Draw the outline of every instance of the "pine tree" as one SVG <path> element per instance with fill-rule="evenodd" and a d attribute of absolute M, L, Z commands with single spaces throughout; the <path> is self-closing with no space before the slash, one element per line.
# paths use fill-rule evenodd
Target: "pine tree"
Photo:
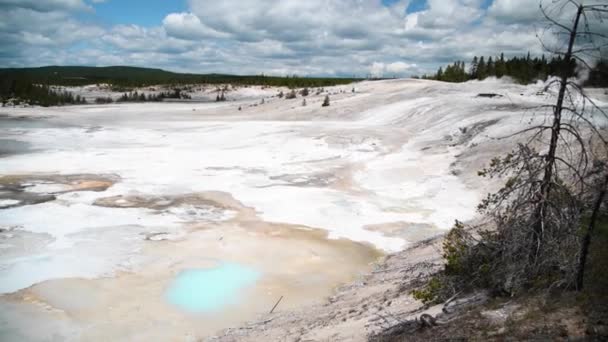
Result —
<path fill-rule="evenodd" d="M 566 64 L 560 55 L 548 61 L 544 56 L 532 58 L 527 56 L 521 57 L 514 57 L 507 60 L 501 52 L 500 57 L 490 57 L 486 60 L 484 56 L 473 58 L 471 65 L 470 73 L 467 73 L 465 63 L 461 61 L 457 61 L 444 68 L 440 67 L 436 75 L 429 76 L 423 74 L 422 79 L 433 79 L 448 82 L 464 82 L 470 79 L 477 79 L 482 80 L 490 76 L 502 77 L 507 76 L 511 77 L 516 81 L 523 84 L 527 84 L 535 80 L 546 80 L 549 75 L 559 76 L 565 73 L 569 76 L 575 75 L 576 63 L 572 62 Z"/>
<path fill-rule="evenodd" d="M 487 67 L 487 76 L 489 77 L 496 76 L 496 72 L 495 65 L 493 61 L 493 58 L 490 56 L 488 60 Z"/>
<path fill-rule="evenodd" d="M 330 106 L 330 100 L 329 95 L 326 95 L 322 104 L 322 107 L 325 107 Z"/>
<path fill-rule="evenodd" d="M 485 79 L 487 77 L 486 70 L 486 65 L 484 57 L 482 55 L 479 61 L 477 70 L 476 79 L 481 80 Z"/>
<path fill-rule="evenodd" d="M 444 79 L 443 78 L 444 75 L 442 67 L 440 67 L 437 73 L 436 79 L 440 81 Z"/>
<path fill-rule="evenodd" d="M 468 81 L 469 78 L 466 72 L 466 63 L 463 61 L 461 61 L 461 65 L 459 71 L 460 82 L 464 82 Z"/>
<path fill-rule="evenodd" d="M 293 90 L 290 92 L 286 95 L 285 94 L 285 99 L 295 99 L 297 96 L 295 90 Z"/>
<path fill-rule="evenodd" d="M 471 64 L 471 69 L 470 74 L 471 72 L 471 78 L 477 78 L 478 66 L 479 61 L 477 56 L 474 56 L 474 57 Z"/>
<path fill-rule="evenodd" d="M 507 73 L 506 66 L 504 58 L 504 53 L 501 53 L 500 58 L 496 63 L 495 66 L 495 73 L 497 78 L 501 78 L 502 77 Z"/>

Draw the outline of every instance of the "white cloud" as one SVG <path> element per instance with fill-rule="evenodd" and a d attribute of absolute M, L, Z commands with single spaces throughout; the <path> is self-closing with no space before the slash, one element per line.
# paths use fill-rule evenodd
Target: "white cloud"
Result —
<path fill-rule="evenodd" d="M 455 31 L 459 31 L 478 19 L 482 16 L 483 12 L 480 6 L 482 1 L 474 0 L 428 0 L 428 9 L 421 11 L 412 13 L 406 16 L 404 26 L 405 33 L 409 36 L 415 38 L 430 39 L 443 37 Z"/>
<path fill-rule="evenodd" d="M 386 70 L 388 73 L 397 74 L 401 75 L 402 74 L 412 68 L 417 66 L 414 63 L 413 65 L 403 62 L 393 62 L 395 63 L 391 63 L 386 66 Z"/>
<path fill-rule="evenodd" d="M 0 62 L 9 65 L 20 63 L 27 66 L 28 61 L 36 58 L 41 55 L 41 51 L 46 50 L 51 54 L 57 54 L 73 45 L 88 41 L 100 36 L 104 31 L 95 25 L 83 25 L 74 19 L 66 12 L 56 10 L 48 12 L 43 12 L 21 7 L 9 7 L 0 12 L 0 44 L 3 48 L 3 52 L 0 56 Z M 37 61 L 34 65 L 40 65 Z"/>
<path fill-rule="evenodd" d="M 91 8 L 81 0 L 0 0 L 0 8 L 5 7 L 16 7 L 34 10 L 42 12 L 46 12 L 62 10 L 78 10 L 89 9 Z"/>
<path fill-rule="evenodd" d="M 193 72 L 214 72 L 248 74 L 351 75 L 401 76 L 431 72 L 441 65 L 457 60 L 470 61 L 474 55 L 494 55 L 504 51 L 507 55 L 543 52 L 537 37 L 537 2 L 533 0 L 496 0 L 487 11 L 481 8 L 482 0 L 429 0 L 427 9 L 407 15 L 405 11 L 410 1 L 402 0 L 389 7 L 384 6 L 381 0 L 348 0 L 338 1 L 316 0 L 228 0 L 218 1 L 190 0 L 187 11 L 167 14 L 156 26 L 118 25 L 104 28 L 79 21 L 77 13 L 98 0 L 0 0 L 0 44 L 5 48 L 0 57 L 0 65 L 9 66 L 51 64 L 127 64 Z M 551 33 L 544 38 L 549 42 L 558 43 Z M 569 18 L 563 12 L 564 21 Z"/>
<path fill-rule="evenodd" d="M 164 30 L 160 27 L 154 28 L 146 28 L 135 25 L 118 25 L 102 36 L 102 41 L 106 42 L 118 48 L 128 52 L 154 52 L 181 53 L 190 49 L 194 46 L 194 42 L 174 38 L 167 36 Z"/>
<path fill-rule="evenodd" d="M 383 77 L 386 66 L 384 63 L 378 62 L 374 62 L 370 67 L 369 71 L 371 76 L 376 78 Z"/>
<path fill-rule="evenodd" d="M 495 0 L 488 10 L 488 15 L 500 22 L 513 23 L 530 23 L 539 20 L 541 13 L 539 9 L 539 1 L 521 0 Z"/>
<path fill-rule="evenodd" d="M 194 0 L 190 0 L 191 12 L 196 15 L 204 25 L 217 31 L 231 34 L 232 38 L 239 41 L 260 41 L 266 39 L 271 39 L 283 41 L 310 41 L 320 39 L 364 39 L 393 31 L 400 26 L 403 14 L 399 14 L 382 5 L 380 0 L 363 1 L 359 0 L 330 1 L 320 0 L 310 0 L 306 1 L 292 0 L 275 1 L 271 0 L 228 0 L 213 2 Z"/>
<path fill-rule="evenodd" d="M 386 76 L 390 77 L 397 76 L 403 76 L 407 72 L 411 70 L 417 66 L 414 64 L 410 64 L 403 62 L 399 61 L 386 64 L 388 63 L 378 62 L 373 62 L 369 68 L 369 74 L 373 77 L 382 77 Z"/>
<path fill-rule="evenodd" d="M 163 27 L 169 36 L 184 39 L 195 40 L 203 38 L 226 38 L 228 35 L 218 32 L 203 25 L 198 17 L 191 13 L 172 13 L 167 15 L 163 21 Z"/>

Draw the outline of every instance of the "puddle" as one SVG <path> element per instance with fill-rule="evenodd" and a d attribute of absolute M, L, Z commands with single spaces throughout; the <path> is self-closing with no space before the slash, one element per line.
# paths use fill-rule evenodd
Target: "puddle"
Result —
<path fill-rule="evenodd" d="M 238 303 L 241 290 L 254 285 L 260 276 L 259 272 L 253 269 L 238 264 L 230 263 L 223 263 L 216 267 L 208 269 L 198 269 L 186 270 L 179 273 L 170 286 L 166 294 L 168 301 L 174 305 L 185 311 L 193 313 L 208 313 L 220 311 L 225 307 L 231 304 Z"/>
<path fill-rule="evenodd" d="M 225 205 L 213 199 L 206 198 L 205 194 L 182 194 L 184 195 L 166 196 L 140 195 L 134 196 L 118 196 L 102 198 L 97 199 L 94 203 L 95 206 L 114 208 L 145 208 L 155 210 L 159 212 L 171 214 L 184 221 L 189 222 L 212 221 L 216 222 L 229 220 L 235 217 L 237 213 L 233 205 L 229 204 Z"/>
<path fill-rule="evenodd" d="M 35 129 L 56 128 L 73 127 L 73 125 L 58 122 L 55 120 L 50 120 L 53 118 L 50 116 L 38 116 L 34 117 L 9 115 L 4 113 L 0 113 L 0 129 Z"/>
<path fill-rule="evenodd" d="M 31 148 L 31 143 L 16 140 L 6 139 L 0 139 L 0 157 L 4 157 L 8 156 L 28 153 L 36 151 Z"/>
<path fill-rule="evenodd" d="M 112 175 L 98 175 L 77 174 L 73 175 L 16 175 L 0 176 L 0 209 L 5 209 L 27 205 L 31 205 L 43 203 L 55 200 L 57 195 L 71 192 L 88 191 L 102 192 L 106 190 L 118 180 L 118 176 Z"/>

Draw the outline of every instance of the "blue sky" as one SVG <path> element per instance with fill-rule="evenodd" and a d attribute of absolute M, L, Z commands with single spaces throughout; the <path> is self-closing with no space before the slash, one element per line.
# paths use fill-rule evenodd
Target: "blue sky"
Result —
<path fill-rule="evenodd" d="M 542 48 L 536 36 L 539 17 L 537 0 L 234 0 L 0 0 L 0 44 L 4 47 L 0 57 L 0 67 L 56 65 L 131 65 L 191 72 L 214 72 L 247 74 L 365 76 L 372 75 L 406 76 L 431 72 L 448 61 L 461 60 L 469 61 L 475 55 L 542 53 Z"/>
<path fill-rule="evenodd" d="M 428 8 L 428 4 L 427 0 L 412 0 L 409 4 L 406 9 L 406 13 L 412 13 L 422 11 Z M 483 0 L 480 7 L 484 9 L 488 9 L 493 2 L 493 0 Z M 382 4 L 389 6 L 399 2 L 399 0 L 382 0 Z"/>
<path fill-rule="evenodd" d="M 87 16 L 92 17 L 101 22 L 107 25 L 126 24 L 132 24 L 150 27 L 160 24 L 167 14 L 177 12 L 182 12 L 187 10 L 187 4 L 186 0 L 107 0 L 104 2 L 91 4 L 94 9 L 94 13 L 87 13 Z"/>
<path fill-rule="evenodd" d="M 412 13 L 422 11 L 428 8 L 428 6 L 427 1 L 423 0 L 413 0 L 409 5 L 406 10 L 407 13 Z"/>

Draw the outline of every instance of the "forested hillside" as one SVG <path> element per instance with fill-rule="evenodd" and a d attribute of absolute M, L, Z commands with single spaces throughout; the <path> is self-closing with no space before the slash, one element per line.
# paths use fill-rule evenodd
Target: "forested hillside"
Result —
<path fill-rule="evenodd" d="M 72 86 L 104 83 L 128 87 L 146 86 L 160 84 L 190 84 L 194 83 L 217 84 L 257 85 L 278 86 L 286 86 L 292 88 L 319 87 L 350 83 L 359 79 L 351 78 L 322 78 L 290 76 L 286 77 L 264 76 L 265 75 L 253 76 L 227 75 L 221 74 L 196 74 L 176 73 L 158 69 L 118 66 L 104 67 L 54 66 L 36 68 L 0 69 L 0 78 L 4 84 L 12 80 L 23 81 L 39 84 L 66 85 Z"/>
<path fill-rule="evenodd" d="M 48 66 L 50 67 L 9 69 L 0 69 L 0 98 L 3 103 L 12 98 L 22 100 L 28 103 L 45 106 L 84 103 L 84 99 L 80 99 L 68 92 L 52 90 L 49 86 L 80 86 L 94 84 L 110 84 L 115 91 L 128 91 L 133 88 L 160 84 L 176 86 L 190 84 L 225 84 L 242 85 L 283 86 L 291 88 L 322 87 L 351 83 L 358 80 L 353 78 L 313 78 L 292 76 L 290 77 L 248 76 L 213 74 L 207 75 L 175 73 L 159 69 L 118 66 L 110 67 Z M 156 100 L 172 96 L 166 95 L 152 100 Z"/>

